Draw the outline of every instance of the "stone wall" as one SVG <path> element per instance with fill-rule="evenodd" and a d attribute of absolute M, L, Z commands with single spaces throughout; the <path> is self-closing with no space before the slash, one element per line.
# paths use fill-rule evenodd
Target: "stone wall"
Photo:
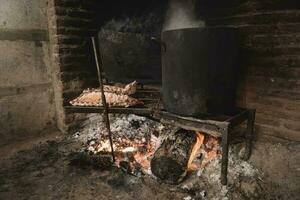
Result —
<path fill-rule="evenodd" d="M 49 45 L 47 15 L 47 0 L 26 0 L 22 1 L 16 0 L 0 0 L 0 81 L 0 146 L 11 141 L 45 133 L 47 130 L 55 128 L 56 124 L 54 101 L 54 95 L 52 81 L 52 71 L 49 56 Z"/>
<path fill-rule="evenodd" d="M 208 26 L 225 26 L 236 27 L 240 34 L 241 54 L 242 58 L 241 65 L 243 73 L 240 78 L 241 82 L 239 89 L 239 105 L 257 109 L 256 128 L 258 136 L 277 137 L 292 140 L 300 141 L 300 54 L 300 5 L 297 1 L 291 0 L 261 1 L 250 0 L 246 1 L 240 1 L 228 7 L 224 6 L 222 7 L 214 5 L 210 6 L 207 10 Z"/>

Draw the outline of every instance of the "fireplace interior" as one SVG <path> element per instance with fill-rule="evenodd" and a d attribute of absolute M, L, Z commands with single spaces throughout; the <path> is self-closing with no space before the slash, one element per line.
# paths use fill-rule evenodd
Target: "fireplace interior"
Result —
<path fill-rule="evenodd" d="M 276 1 L 263 0 L 227 1 L 188 0 L 148 1 L 46 0 L 34 1 L 3 0 L 0 10 L 0 48 L 4 52 L 0 56 L 0 126 L 1 143 L 0 199 L 185 199 L 297 199 L 300 195 L 299 169 L 300 163 L 300 111 L 299 88 L 300 83 L 299 30 L 300 5 L 296 0 Z"/>

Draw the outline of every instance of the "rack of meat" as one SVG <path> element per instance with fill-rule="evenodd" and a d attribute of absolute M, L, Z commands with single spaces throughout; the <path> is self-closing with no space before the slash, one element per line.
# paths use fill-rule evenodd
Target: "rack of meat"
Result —
<path fill-rule="evenodd" d="M 147 85 L 149 86 L 140 85 L 135 81 L 131 83 L 124 86 L 119 84 L 113 85 L 104 85 L 104 91 L 106 99 L 108 106 L 109 113 L 135 114 L 140 115 L 147 116 L 151 116 L 154 110 L 160 103 L 160 87 L 156 85 Z M 101 91 L 97 87 L 92 89 L 87 89 L 82 92 L 80 96 L 70 101 L 70 105 L 66 105 L 65 108 L 67 112 L 84 113 L 102 113 L 104 110 L 101 99 Z"/>

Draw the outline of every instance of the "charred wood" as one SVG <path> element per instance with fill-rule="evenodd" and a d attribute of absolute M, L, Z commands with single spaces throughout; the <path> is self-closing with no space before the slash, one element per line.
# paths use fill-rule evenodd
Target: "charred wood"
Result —
<path fill-rule="evenodd" d="M 177 183 L 181 181 L 185 177 L 188 167 L 189 160 L 194 146 L 197 141 L 197 136 L 195 132 L 182 129 L 175 131 L 167 136 L 163 141 L 160 147 L 156 151 L 152 160 L 151 161 L 151 170 L 153 174 L 163 181 L 169 183 Z"/>

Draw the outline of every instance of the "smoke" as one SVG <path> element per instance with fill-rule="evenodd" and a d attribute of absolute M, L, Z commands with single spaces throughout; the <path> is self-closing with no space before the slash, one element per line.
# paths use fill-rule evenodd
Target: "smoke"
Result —
<path fill-rule="evenodd" d="M 110 21 L 105 22 L 103 26 L 101 28 L 104 30 L 110 30 L 114 31 L 123 32 L 137 33 L 146 34 L 154 36 L 159 36 L 161 33 L 162 28 L 164 20 L 165 10 L 165 4 L 161 5 L 157 5 L 157 7 L 152 7 L 141 15 L 123 15 L 119 17 L 108 20 Z"/>
<path fill-rule="evenodd" d="M 170 30 L 188 28 L 203 27 L 205 26 L 205 22 L 198 17 L 196 7 L 197 0 L 169 0 L 169 4 L 164 23 L 163 30 Z"/>

